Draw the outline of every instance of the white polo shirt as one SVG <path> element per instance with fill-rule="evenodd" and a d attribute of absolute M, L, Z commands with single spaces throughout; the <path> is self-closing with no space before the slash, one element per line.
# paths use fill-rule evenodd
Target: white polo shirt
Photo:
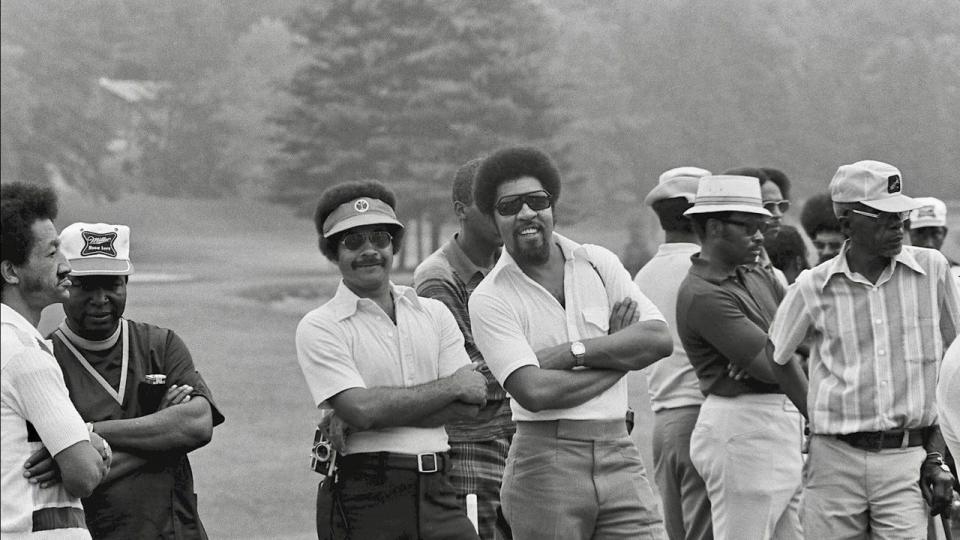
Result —
<path fill-rule="evenodd" d="M 68 494 L 62 484 L 42 489 L 23 477 L 23 465 L 30 455 L 44 447 L 54 456 L 77 442 L 89 441 L 89 435 L 85 424 L 71 402 L 58 364 L 50 352 L 53 348 L 24 317 L 5 304 L 0 304 L 0 357 L 2 361 L 2 396 L 0 400 L 0 439 L 2 443 L 0 458 L 2 463 L 0 531 L 2 538 L 26 538 L 89 539 L 80 500 Z"/>
<path fill-rule="evenodd" d="M 530 365 L 539 366 L 535 351 L 563 343 L 608 335 L 611 306 L 628 296 L 637 301 L 640 320 L 665 320 L 658 309 L 643 295 L 615 254 L 600 246 L 576 243 L 554 232 L 553 241 L 559 245 L 564 257 L 564 291 L 566 307 L 560 305 L 556 298 L 539 284 L 527 277 L 505 249 L 492 271 L 478 286 L 468 302 L 475 340 L 493 374 L 502 385 L 516 369 Z M 513 419 L 518 421 L 623 419 L 627 407 L 627 380 L 625 376 L 603 393 L 576 407 L 533 412 L 525 409 L 515 400 L 511 400 Z"/>
<path fill-rule="evenodd" d="M 436 300 L 418 297 L 413 288 L 391 284 L 396 310 L 396 326 L 378 305 L 370 299 L 357 297 L 341 280 L 334 298 L 303 317 L 296 330 L 296 345 L 299 363 L 316 404 L 322 408 L 330 408 L 329 399 L 343 391 L 352 388 L 397 387 L 412 387 L 447 377 L 470 361 L 465 349 L 463 337 L 453 316 L 444 304 Z M 347 437 L 345 454 L 387 451 L 408 454 L 445 451 L 449 449 L 445 427 L 424 428 L 399 426 L 352 433 Z"/>

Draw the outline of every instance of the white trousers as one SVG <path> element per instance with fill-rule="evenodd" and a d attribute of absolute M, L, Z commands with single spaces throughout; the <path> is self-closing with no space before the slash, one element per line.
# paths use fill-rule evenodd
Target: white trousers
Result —
<path fill-rule="evenodd" d="M 779 394 L 747 394 L 731 398 L 709 395 L 703 404 L 691 438 L 691 461 L 704 480 L 711 504 L 714 536 L 718 540 L 803 539 L 799 516 L 799 503 L 802 486 L 803 459 L 801 455 L 802 417 L 786 396 Z"/>

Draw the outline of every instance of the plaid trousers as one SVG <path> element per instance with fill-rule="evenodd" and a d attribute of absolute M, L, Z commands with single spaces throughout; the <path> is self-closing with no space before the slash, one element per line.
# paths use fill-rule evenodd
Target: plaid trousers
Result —
<path fill-rule="evenodd" d="M 496 511 L 500 504 L 500 489 L 507 456 L 513 436 L 502 436 L 491 440 L 475 442 L 450 442 L 449 456 L 452 462 L 452 468 L 448 477 L 455 489 L 458 500 L 464 501 L 468 493 L 476 494 L 478 502 L 478 521 L 480 538 L 493 540 L 495 533 Z"/>

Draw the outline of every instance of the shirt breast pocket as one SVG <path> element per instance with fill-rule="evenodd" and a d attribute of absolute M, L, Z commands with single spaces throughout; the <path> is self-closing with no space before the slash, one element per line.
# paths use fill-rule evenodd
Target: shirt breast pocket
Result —
<path fill-rule="evenodd" d="M 606 335 L 609 330 L 609 313 L 607 309 L 600 307 L 594 307 L 590 308 L 583 308 L 581 311 L 585 326 L 589 332 L 600 332 L 596 335 Z"/>
<path fill-rule="evenodd" d="M 904 328 L 905 344 L 905 355 L 907 361 L 917 363 L 935 363 L 940 359 L 933 354 L 936 345 L 941 338 L 939 334 L 939 327 L 935 318 L 910 318 Z"/>

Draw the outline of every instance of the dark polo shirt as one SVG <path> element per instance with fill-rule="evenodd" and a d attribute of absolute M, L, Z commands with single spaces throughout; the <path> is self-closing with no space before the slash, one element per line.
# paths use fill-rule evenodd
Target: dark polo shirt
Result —
<path fill-rule="evenodd" d="M 677 303 L 677 328 L 679 336 L 700 381 L 700 388 L 703 394 L 731 397 L 746 393 L 782 393 L 777 384 L 762 382 L 752 377 L 739 381 L 729 378 L 728 363 L 743 367 L 765 351 L 769 328 L 785 290 L 772 272 L 760 265 L 739 266 L 731 274 L 721 274 L 712 269 L 706 261 L 700 260 L 699 253 L 691 256 L 692 266 L 680 287 Z"/>

